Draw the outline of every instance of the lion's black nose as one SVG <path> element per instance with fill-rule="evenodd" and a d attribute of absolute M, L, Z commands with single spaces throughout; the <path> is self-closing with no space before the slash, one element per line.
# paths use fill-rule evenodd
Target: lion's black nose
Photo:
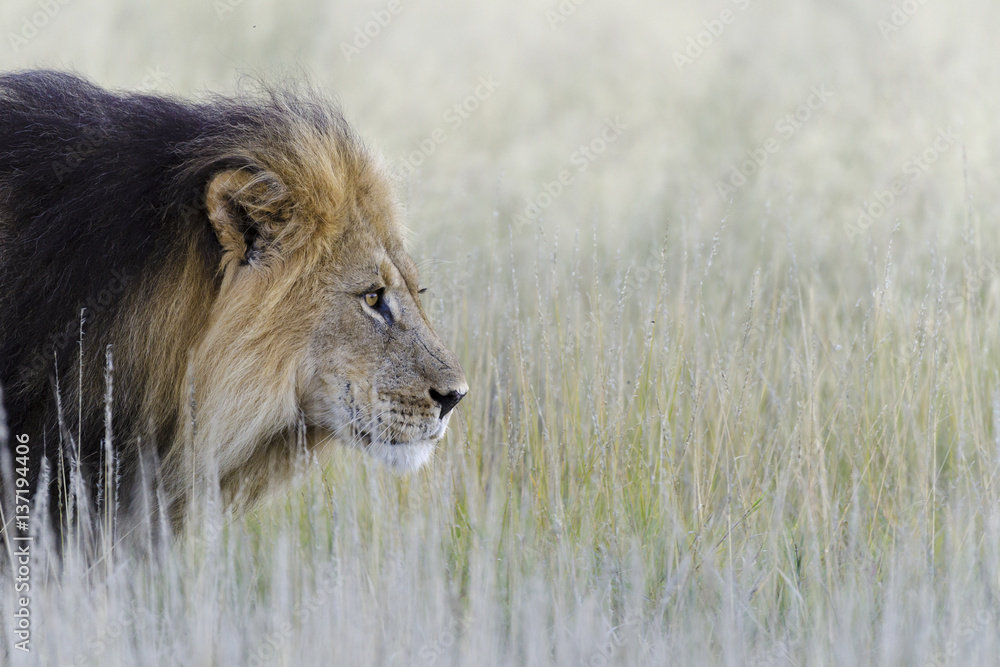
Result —
<path fill-rule="evenodd" d="M 443 394 L 434 389 L 430 389 L 430 396 L 433 401 L 439 404 L 440 408 L 440 418 L 444 418 L 458 403 L 467 393 L 454 390 L 447 393 Z"/>

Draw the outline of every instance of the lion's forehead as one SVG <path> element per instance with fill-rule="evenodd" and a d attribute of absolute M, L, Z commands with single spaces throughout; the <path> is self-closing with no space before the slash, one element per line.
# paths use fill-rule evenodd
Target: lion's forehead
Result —
<path fill-rule="evenodd" d="M 369 234 L 370 235 L 344 235 L 333 251 L 315 269 L 335 287 L 358 293 L 369 288 L 374 289 L 381 287 L 398 287 L 412 292 L 419 288 L 419 273 L 411 258 L 398 245 L 394 247 Z"/>

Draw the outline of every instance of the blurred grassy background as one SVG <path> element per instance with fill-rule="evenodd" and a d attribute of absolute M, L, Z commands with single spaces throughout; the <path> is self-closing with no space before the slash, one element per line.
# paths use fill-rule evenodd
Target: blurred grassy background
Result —
<path fill-rule="evenodd" d="M 940 127 L 954 127 L 968 155 L 970 193 L 987 188 L 999 139 L 989 131 L 998 98 L 983 93 L 997 86 L 997 64 L 988 57 L 995 6 L 990 2 L 926 3 L 901 27 L 884 38 L 878 21 L 890 21 L 895 3 L 745 1 L 641 3 L 625 8 L 607 2 L 562 3 L 574 11 L 557 22 L 557 2 L 400 2 L 397 14 L 388 14 L 387 3 L 299 2 L 293 8 L 262 0 L 223 0 L 175 3 L 36 0 L 3 3 L 0 13 L 5 36 L 0 63 L 7 69 L 41 66 L 75 69 L 106 85 L 187 95 L 232 90 L 245 75 L 308 77 L 340 97 L 349 115 L 390 159 L 401 159 L 443 122 L 443 113 L 472 93 L 480 76 L 492 76 L 501 85 L 423 165 L 421 183 L 428 193 L 467 197 L 486 206 L 518 207 L 610 117 L 621 116 L 630 128 L 614 151 L 603 157 L 559 203 L 559 212 L 584 217 L 596 205 L 613 220 L 678 213 L 695 203 L 706 218 L 720 219 L 732 206 L 716 193 L 716 182 L 774 132 L 775 122 L 805 102 L 812 87 L 825 84 L 834 96 L 736 197 L 736 208 L 783 201 L 791 192 L 815 206 L 809 238 L 825 245 L 839 243 L 844 222 L 914 153 L 925 149 Z M 960 151 L 954 151 L 904 204 L 934 200 L 934 188 L 961 189 Z M 734 17 L 693 62 L 679 69 L 674 57 L 726 9 Z M 380 11 L 392 18 L 357 54 L 343 53 Z M 885 218 L 873 235 L 883 243 L 892 224 Z M 921 239 L 942 229 L 920 229 Z"/>
<path fill-rule="evenodd" d="M 180 541 L 163 568 L 122 565 L 97 586 L 56 586 L 37 602 L 39 664 L 805 664 L 991 664 L 1000 652 L 1000 516 L 995 478 L 1000 459 L 1000 384 L 996 165 L 1000 152 L 1000 61 L 994 55 L 1000 6 L 986 0 L 888 2 L 768 0 L 654 3 L 404 0 L 383 28 L 388 2 L 163 2 L 7 0 L 0 8 L 0 63 L 6 69 L 42 66 L 74 69 L 106 85 L 184 95 L 233 90 L 247 77 L 305 77 L 336 94 L 364 136 L 396 165 L 432 317 L 463 360 L 472 388 L 433 467 L 399 480 L 349 451 L 282 501 L 222 531 Z M 719 184 L 764 145 L 774 149 L 743 185 L 721 196 Z M 515 219 L 565 170 L 573 179 L 528 225 Z M 625 128 L 582 172 L 577 156 L 616 117 Z M 500 84 L 455 126 L 447 112 L 473 94 L 484 77 Z M 898 180 L 908 185 L 866 229 L 852 226 Z M 438 128 L 446 138 L 411 172 L 404 163 Z M 911 171 L 944 129 L 959 138 L 926 154 L 934 163 Z M 367 25 L 376 36 L 348 58 L 344 50 Z M 798 110 L 803 116 L 790 135 L 778 123 Z M 816 87 L 832 94 L 802 113 Z"/>

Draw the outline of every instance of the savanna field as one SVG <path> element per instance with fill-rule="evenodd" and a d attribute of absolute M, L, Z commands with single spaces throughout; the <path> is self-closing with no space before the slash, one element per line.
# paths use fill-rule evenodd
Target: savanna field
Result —
<path fill-rule="evenodd" d="M 347 2 L 7 0 L 0 6 L 0 68 L 71 68 L 104 85 L 187 96 L 234 91 L 254 80 L 306 80 L 335 94 L 360 132 L 394 167 L 429 317 L 460 359 L 471 386 L 430 466 L 400 478 L 356 450 L 343 448 L 328 467 L 306 462 L 292 491 L 245 517 L 204 522 L 172 541 L 158 559 L 108 553 L 93 566 L 69 553 L 60 577 L 43 558 L 32 568 L 31 651 L 7 650 L 12 665 L 928 665 L 1000 665 L 1000 205 L 1000 62 L 995 55 L 1000 6 L 986 0 L 613 2 L 407 0 Z M 9 575 L 0 584 L 5 645 L 14 645 L 16 598 Z"/>

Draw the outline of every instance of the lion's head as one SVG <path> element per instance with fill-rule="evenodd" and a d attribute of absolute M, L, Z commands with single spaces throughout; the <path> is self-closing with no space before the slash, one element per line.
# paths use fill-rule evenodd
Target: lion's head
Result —
<path fill-rule="evenodd" d="M 231 481 L 231 494 L 257 495 L 254 479 L 268 475 L 275 464 L 275 449 L 286 452 L 290 429 L 299 421 L 307 426 L 309 446 L 317 451 L 336 441 L 362 449 L 397 471 L 410 471 L 426 463 L 446 429 L 454 408 L 469 388 L 459 362 L 434 331 L 422 307 L 418 270 L 403 248 L 401 217 L 383 167 L 360 143 L 342 134 L 327 135 L 300 128 L 301 136 L 275 143 L 269 152 L 242 156 L 238 166 L 214 174 L 205 194 L 206 211 L 223 250 L 219 264 L 221 285 L 193 366 L 198 408 L 210 415 L 225 415 L 225 419 L 194 434 L 197 451 L 215 453 L 223 471 L 244 467 Z M 274 433 L 274 443 L 260 436 Z"/>

